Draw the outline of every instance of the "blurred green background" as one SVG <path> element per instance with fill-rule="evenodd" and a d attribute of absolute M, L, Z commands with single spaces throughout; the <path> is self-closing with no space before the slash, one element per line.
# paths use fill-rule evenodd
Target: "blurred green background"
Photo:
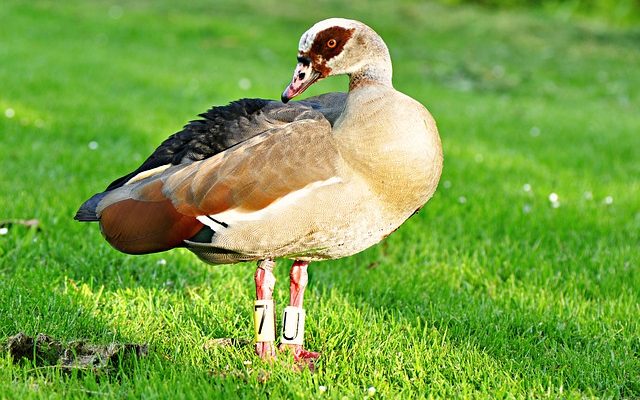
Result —
<path fill-rule="evenodd" d="M 513 9 L 540 9 L 556 17 L 567 19 L 591 18 L 608 24 L 623 25 L 637 25 L 640 21 L 640 1 L 636 0 L 441 0 L 446 4 L 476 4 L 496 9 L 502 8 Z"/>
<path fill-rule="evenodd" d="M 640 45 L 637 2 L 513 2 L 327 1 L 309 2 L 249 1 L 4 1 L 0 9 L 0 221 L 36 218 L 40 232 L 17 224 L 0 226 L 0 339 L 22 331 L 31 336 L 42 332 L 64 341 L 83 339 L 93 343 L 129 342 L 150 343 L 149 355 L 105 371 L 65 373 L 55 366 L 0 357 L 0 397 L 13 398 L 258 398 L 361 398 L 369 396 L 388 398 L 640 398 L 640 251 Z M 81 202 L 136 166 L 163 140 L 209 107 L 243 97 L 278 98 L 293 73 L 299 36 L 316 21 L 335 16 L 359 19 L 373 27 L 387 42 L 394 62 L 394 87 L 423 103 L 438 121 L 446 161 L 438 192 L 425 208 L 380 245 L 348 259 L 312 264 L 305 304 L 307 311 L 307 347 L 323 352 L 316 373 L 294 372 L 290 359 L 268 364 L 256 359 L 250 346 L 210 346 L 212 338 L 252 339 L 253 264 L 207 267 L 185 250 L 137 257 L 117 253 L 102 240 L 97 227 L 72 221 Z M 283 307 L 288 297 L 288 263 L 280 262 L 275 300 Z M 305 95 L 348 89 L 345 78 L 331 78 L 314 85 Z"/>

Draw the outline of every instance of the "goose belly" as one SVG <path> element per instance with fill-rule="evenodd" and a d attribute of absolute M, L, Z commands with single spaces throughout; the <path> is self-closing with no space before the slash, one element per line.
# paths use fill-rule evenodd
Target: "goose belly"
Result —
<path fill-rule="evenodd" d="M 272 258 L 288 258 L 312 261 L 345 257 L 359 252 L 379 242 L 399 227 L 412 214 L 399 215 L 389 212 L 372 192 L 365 185 L 354 185 L 352 181 L 349 185 L 332 185 L 318 189 L 312 194 L 280 209 L 268 210 L 259 215 L 245 215 L 223 221 L 226 227 L 212 223 L 211 227 L 215 232 L 210 243 L 196 243 L 188 242 L 187 247 L 206 262 L 217 264 Z"/>

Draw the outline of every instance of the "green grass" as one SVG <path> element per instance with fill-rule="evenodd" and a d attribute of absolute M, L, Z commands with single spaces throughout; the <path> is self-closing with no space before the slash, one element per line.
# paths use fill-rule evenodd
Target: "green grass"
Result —
<path fill-rule="evenodd" d="M 599 21 L 621 26 L 628 26 L 637 25 L 640 21 L 640 1 L 636 0 L 439 0 L 447 4 L 456 4 L 473 3 L 488 7 L 513 8 L 538 8 L 554 14 L 556 17 L 565 19 L 588 18 L 594 21 Z"/>
<path fill-rule="evenodd" d="M 63 373 L 59 369 L 12 363 L 3 352 L 0 356 L 0 398 L 61 398 L 93 396 L 99 398 L 363 398 L 372 385 L 380 398 L 640 398 L 640 152 L 640 31 L 583 22 L 569 23 L 537 11 L 501 11 L 408 2 L 376 2 L 369 5 L 340 1 L 321 1 L 310 9 L 302 3 L 268 2 L 140 2 L 136 3 L 5 1 L 0 11 L 0 218 L 38 218 L 43 228 L 38 234 L 16 226 L 0 237 L 0 339 L 22 331 L 32 335 L 42 332 L 62 340 L 149 342 L 150 356 L 121 365 L 114 374 Z M 426 104 L 438 122 L 445 151 L 445 167 L 438 193 L 422 211 L 382 244 L 348 259 L 312 264 L 305 306 L 307 310 L 307 347 L 323 352 L 316 374 L 293 372 L 289 360 L 268 364 L 257 359 L 249 346 L 205 349 L 206 340 L 219 337 L 252 338 L 253 264 L 209 267 L 185 251 L 134 257 L 114 252 L 101 237 L 97 226 L 73 222 L 76 207 L 115 178 L 135 168 L 160 141 L 210 106 L 246 96 L 277 98 L 292 75 L 299 36 L 315 21 L 330 16 L 354 17 L 370 24 L 384 37 L 393 54 L 396 88 Z M 288 263 L 280 262 L 276 298 L 280 310 L 288 299 Z M 346 80 L 334 77 L 310 88 L 309 95 L 346 88 Z M 560 207 L 552 208 L 548 195 L 558 194 Z M 250 90 L 240 88 L 242 78 L 250 80 Z"/>

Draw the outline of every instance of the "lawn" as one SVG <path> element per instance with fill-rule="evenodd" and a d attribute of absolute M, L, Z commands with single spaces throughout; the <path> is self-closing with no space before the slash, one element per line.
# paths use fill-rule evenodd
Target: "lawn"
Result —
<path fill-rule="evenodd" d="M 319 2 L 310 9 L 304 2 L 193 1 L 184 6 L 171 1 L 109 2 L 8 1 L 0 8 L 0 219 L 38 219 L 40 231 L 15 224 L 0 231 L 0 341 L 21 331 L 31 336 L 42 332 L 64 342 L 83 339 L 91 343 L 149 343 L 148 356 L 124 360 L 108 370 L 64 372 L 60 367 L 13 361 L 6 352 L 0 353 L 0 398 L 64 398 L 94 396 L 98 398 L 449 398 L 640 398 L 640 31 L 636 28 L 613 28 L 595 20 L 567 21 L 541 11 L 522 9 L 499 11 L 470 6 L 453 7 L 421 2 Z M 315 373 L 293 371 L 291 359 L 262 363 L 248 345 L 211 346 L 211 338 L 252 339 L 253 265 L 207 266 L 186 251 L 132 257 L 116 252 L 102 239 L 97 226 L 72 221 L 78 205 L 113 180 L 135 168 L 162 140 L 209 107 L 243 97 L 278 98 L 293 72 L 299 35 L 315 22 L 331 15 L 361 19 L 378 31 L 392 50 L 395 87 L 423 103 L 437 119 L 445 152 L 445 167 L 438 191 L 426 207 L 383 243 L 348 259 L 311 264 L 307 296 L 307 347 L 323 353 Z M 288 299 L 288 261 L 281 261 L 277 269 L 276 301 L 280 311 Z M 313 86 L 306 95 L 346 89 L 345 78 L 333 78 Z"/>

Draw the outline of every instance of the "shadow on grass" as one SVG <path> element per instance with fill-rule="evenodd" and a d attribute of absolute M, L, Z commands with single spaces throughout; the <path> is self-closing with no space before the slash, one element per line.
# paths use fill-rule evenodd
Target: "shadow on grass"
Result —
<path fill-rule="evenodd" d="M 442 264 L 428 265 L 428 261 L 416 260 L 412 269 L 400 270 L 394 260 L 381 258 L 375 271 L 366 268 L 371 257 L 359 256 L 338 265 L 315 268 L 310 279 L 313 296 L 318 297 L 337 292 L 345 303 L 356 305 L 364 313 L 371 309 L 383 319 L 370 322 L 385 325 L 385 320 L 412 327 L 415 332 L 427 327 L 435 329 L 439 338 L 460 351 L 470 350 L 490 356 L 501 371 L 524 385 L 545 384 L 551 387 L 580 391 L 584 394 L 635 397 L 640 393 L 640 378 L 634 373 L 640 366 L 637 355 L 640 348 L 632 333 L 620 334 L 628 329 L 624 306 L 619 308 L 615 297 L 588 298 L 578 293 L 564 293 L 561 289 L 548 287 L 544 283 L 513 279 L 513 275 L 496 285 L 496 277 L 489 266 L 477 268 L 487 268 L 488 282 L 477 281 L 468 271 L 462 272 L 463 277 L 458 281 L 438 272 L 429 277 L 426 271 L 442 268 L 457 270 L 458 266 Z M 631 294 L 617 298 L 627 303 L 627 308 L 632 312 L 634 302 Z M 425 271 L 419 271 L 421 262 L 425 262 Z M 547 387 L 530 388 L 544 392 Z M 477 377 L 479 386 L 485 377 Z M 503 289 L 507 295 L 500 294 Z"/>

